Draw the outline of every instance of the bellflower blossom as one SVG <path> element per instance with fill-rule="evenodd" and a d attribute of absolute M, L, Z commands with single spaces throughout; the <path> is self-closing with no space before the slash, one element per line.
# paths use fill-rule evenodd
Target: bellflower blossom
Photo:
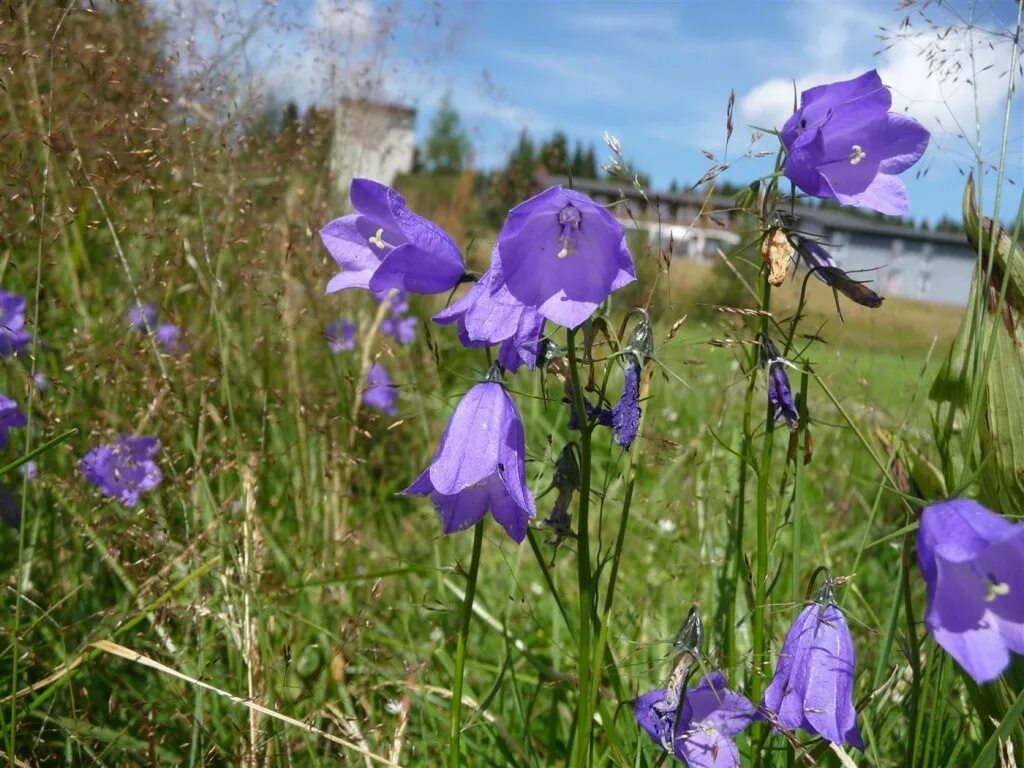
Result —
<path fill-rule="evenodd" d="M 366 405 L 393 416 L 397 414 L 398 390 L 394 387 L 391 379 L 385 368 L 379 363 L 374 363 L 367 374 L 366 389 L 363 395 L 363 400 Z"/>
<path fill-rule="evenodd" d="M 498 248 L 494 247 L 490 268 L 463 297 L 433 317 L 433 321 L 441 325 L 456 323 L 460 340 L 465 347 L 480 347 L 500 344 L 498 360 L 507 370 L 514 373 L 522 363 L 532 370 L 536 367 L 546 319 L 535 308 L 518 301 L 504 284 L 501 259 Z"/>
<path fill-rule="evenodd" d="M 851 635 L 845 618 L 835 603 L 832 582 L 827 582 L 811 604 L 803 609 L 787 633 L 773 678 L 764 694 L 760 709 L 775 724 L 790 730 L 800 729 L 818 735 L 835 744 L 848 744 L 862 751 L 864 746 L 856 721 L 857 715 L 853 701 L 855 653 Z"/>
<path fill-rule="evenodd" d="M 547 319 L 569 328 L 575 328 L 582 324 L 611 293 L 635 280 L 635 269 L 622 226 L 610 212 L 585 195 L 570 189 L 554 186 L 523 202 L 511 210 L 498 236 L 497 248 L 501 255 L 501 281 L 514 299 L 534 309 Z"/>
<path fill-rule="evenodd" d="M 168 354 L 180 354 L 186 350 L 187 346 L 183 338 L 181 329 L 175 324 L 167 323 L 156 326 L 155 333 L 156 337 Z"/>
<path fill-rule="evenodd" d="M 346 350 L 353 350 L 356 344 L 357 326 L 347 319 L 343 319 L 327 324 L 324 333 L 329 347 L 332 352 L 337 353 Z"/>
<path fill-rule="evenodd" d="M 633 354 L 626 354 L 624 387 L 621 399 L 612 409 L 612 426 L 616 440 L 624 449 L 628 450 L 637 436 L 641 418 L 640 393 L 640 380 L 642 369 L 639 359 Z"/>
<path fill-rule="evenodd" d="M 776 422 L 784 418 L 791 429 L 795 429 L 799 422 L 799 415 L 794 401 L 788 376 L 786 372 L 786 362 L 779 354 L 777 349 L 771 339 L 765 335 L 759 334 L 760 347 L 760 366 L 768 369 L 768 401 Z"/>
<path fill-rule="evenodd" d="M 380 291 L 396 288 L 422 293 L 440 293 L 449 291 L 461 281 L 466 271 L 463 255 L 448 233 L 432 222 L 410 211 L 403 196 L 390 187 L 371 180 L 356 178 L 350 185 L 350 198 L 356 213 L 333 220 L 320 231 L 321 239 L 332 257 L 343 270 L 329 281 L 326 290 L 328 294 L 355 287 Z"/>
<path fill-rule="evenodd" d="M 755 709 L 746 698 L 728 688 L 724 677 L 717 671 L 703 678 L 698 686 L 687 690 L 680 714 L 677 707 L 664 713 L 659 706 L 666 698 L 668 691 L 662 688 L 642 695 L 633 703 L 637 721 L 660 746 L 667 740 L 672 745 L 674 755 L 691 768 L 737 768 L 741 765 L 739 751 L 733 739 L 753 721 Z"/>
<path fill-rule="evenodd" d="M 843 270 L 839 266 L 829 252 L 814 240 L 798 235 L 796 237 L 797 248 L 805 264 L 814 276 L 834 289 L 839 291 L 855 302 L 865 307 L 876 308 L 881 306 L 884 299 L 861 282 L 853 279 Z"/>
<path fill-rule="evenodd" d="M 133 507 L 138 503 L 141 493 L 156 487 L 162 479 L 162 473 L 155 460 L 160 444 L 158 438 L 123 434 L 114 443 L 101 445 L 93 449 L 80 461 L 79 466 L 86 478 L 100 489 L 103 494 L 115 497 L 125 505 Z"/>
<path fill-rule="evenodd" d="M 27 418 L 15 401 L 0 392 L 0 450 L 5 449 L 9 442 L 9 430 L 12 428 L 21 428 L 27 426 Z"/>
<path fill-rule="evenodd" d="M 415 341 L 418 322 L 417 317 L 403 317 L 396 314 L 384 320 L 381 324 L 381 331 L 387 335 L 393 338 L 401 344 L 405 345 L 410 344 Z"/>
<path fill-rule="evenodd" d="M 159 313 L 157 306 L 151 303 L 137 304 L 129 308 L 128 315 L 130 325 L 134 328 L 141 331 L 148 332 L 153 329 L 158 321 Z"/>
<path fill-rule="evenodd" d="M 514 541 L 521 543 L 526 536 L 528 521 L 536 515 L 535 502 L 526 480 L 524 427 L 517 407 L 493 373 L 487 381 L 476 384 L 460 401 L 447 426 L 433 462 L 403 494 L 429 496 L 441 520 L 445 534 L 466 529 L 481 520 L 488 510 Z"/>
<path fill-rule="evenodd" d="M 31 334 L 24 330 L 26 302 L 24 298 L 15 294 L 0 290 L 0 357 L 7 357 L 17 354 L 26 347 L 31 338 Z"/>
<path fill-rule="evenodd" d="M 1024 558 L 1024 524 L 1011 522 L 974 501 L 967 499 L 954 499 L 927 506 L 922 513 L 917 536 L 919 564 L 927 586 L 928 608 L 924 622 L 937 643 L 953 657 L 976 682 L 983 683 L 999 677 L 1011 662 L 1011 652 L 1024 655 L 1024 571 L 1020 568 Z"/>
<path fill-rule="evenodd" d="M 835 199 L 841 204 L 870 208 L 884 214 L 902 215 L 908 213 L 909 205 L 906 187 L 898 175 L 914 165 L 923 156 L 929 141 L 929 132 L 915 120 L 903 114 L 890 112 L 892 101 L 891 93 L 874 69 L 854 79 L 815 87 L 801 93 L 801 106 L 786 122 L 781 132 L 781 139 L 787 151 L 785 173 L 805 194 L 824 199 Z"/>

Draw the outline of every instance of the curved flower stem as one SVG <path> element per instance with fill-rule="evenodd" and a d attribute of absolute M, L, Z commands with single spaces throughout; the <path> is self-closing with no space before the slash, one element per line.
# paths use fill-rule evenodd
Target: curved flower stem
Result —
<path fill-rule="evenodd" d="M 483 519 L 474 526 L 473 546 L 457 643 L 454 677 L 452 687 L 452 696 L 450 710 L 450 737 L 449 764 L 450 768 L 457 768 L 460 764 L 460 749 L 462 695 L 466 654 L 466 645 L 475 594 L 483 536 Z"/>
<path fill-rule="evenodd" d="M 592 426 L 586 416 L 575 345 L 575 332 L 567 328 L 567 346 L 574 404 L 580 423 L 580 479 L 577 528 L 578 547 L 577 564 L 579 595 L 579 627 L 577 635 L 578 675 L 577 731 L 573 766 L 585 766 L 589 762 L 592 715 L 590 690 L 591 680 L 591 631 L 593 596 L 589 544 L 589 511 L 591 472 L 591 434 Z"/>

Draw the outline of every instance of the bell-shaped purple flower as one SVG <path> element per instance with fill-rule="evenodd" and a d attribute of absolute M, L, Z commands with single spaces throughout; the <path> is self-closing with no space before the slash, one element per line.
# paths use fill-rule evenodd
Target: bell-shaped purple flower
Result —
<path fill-rule="evenodd" d="M 799 416 L 793 398 L 790 383 L 785 368 L 785 364 L 781 362 L 775 362 L 769 365 L 768 388 L 768 399 L 775 421 L 785 419 L 790 428 L 794 429 L 798 426 Z"/>
<path fill-rule="evenodd" d="M 90 451 L 80 462 L 79 467 L 88 480 L 99 487 L 103 494 L 115 497 L 125 505 L 132 507 L 138 503 L 141 493 L 156 487 L 162 479 L 161 469 L 154 462 L 161 443 L 154 437 L 121 435 L 116 442 L 99 446 Z"/>
<path fill-rule="evenodd" d="M 494 247 L 490 268 L 463 297 L 435 316 L 434 321 L 442 325 L 457 323 L 460 341 L 467 347 L 477 347 L 501 344 L 497 360 L 509 371 L 515 373 L 522 363 L 532 370 L 536 366 L 544 330 L 545 318 L 537 309 L 521 302 L 513 296 L 504 283 L 499 249 Z"/>
<path fill-rule="evenodd" d="M 525 467 L 525 436 L 521 417 L 515 403 L 498 381 L 487 380 L 476 385 L 462 398 L 448 424 L 433 462 L 403 494 L 429 496 L 441 520 L 445 534 L 460 531 L 477 523 L 489 511 L 515 542 L 522 542 L 526 535 L 528 523 L 535 515 L 535 502 L 526 480 Z"/>
<path fill-rule="evenodd" d="M 155 335 L 165 352 L 172 355 L 183 353 L 187 349 L 187 345 L 183 337 L 181 329 L 177 325 L 170 323 L 165 323 L 157 326 L 155 330 Z"/>
<path fill-rule="evenodd" d="M 27 426 L 27 418 L 15 401 L 0 392 L 0 450 L 5 449 L 9 442 L 9 430 L 12 428 L 21 428 Z"/>
<path fill-rule="evenodd" d="M 609 211 L 581 193 L 555 185 L 511 210 L 498 236 L 497 247 L 501 254 L 503 282 L 514 299 L 536 310 L 546 318 L 566 327 L 574 328 L 583 323 L 612 292 L 635 280 L 635 269 L 622 226 Z"/>
<path fill-rule="evenodd" d="M 796 235 L 797 248 L 807 267 L 815 277 L 862 306 L 876 308 L 881 306 L 884 299 L 860 281 L 855 280 L 842 270 L 828 251 L 818 243 L 812 239 Z"/>
<path fill-rule="evenodd" d="M 15 294 L 0 290 L 0 357 L 8 357 L 16 354 L 25 348 L 31 339 L 31 334 L 24 330 L 26 302 L 24 298 Z"/>
<path fill-rule="evenodd" d="M 798 426 L 799 416 L 793 397 L 788 376 L 785 369 L 786 363 L 769 337 L 763 334 L 758 334 L 758 340 L 760 345 L 759 354 L 760 367 L 768 369 L 768 400 L 775 422 L 785 419 L 790 428 L 794 429 Z"/>
<path fill-rule="evenodd" d="M 951 655 L 976 682 L 983 683 L 998 678 L 1010 663 L 1010 653 L 1024 654 L 1024 527 L 1023 523 L 1013 523 L 970 499 L 952 499 L 926 507 L 922 513 L 917 538 L 919 564 L 927 586 L 928 606 L 925 623 L 937 643 Z"/>
<path fill-rule="evenodd" d="M 929 133 L 922 125 L 906 115 L 890 112 L 891 94 L 876 71 L 872 70 L 855 79 L 815 87 L 801 93 L 801 106 L 785 123 L 780 136 L 787 151 L 785 173 L 803 192 L 814 197 L 837 200 L 841 204 L 870 208 L 882 213 L 900 215 L 907 213 L 909 209 L 906 187 L 898 175 L 912 166 L 921 158 L 928 145 Z"/>
<path fill-rule="evenodd" d="M 399 315 L 393 315 L 381 322 L 381 331 L 385 334 L 393 338 L 401 344 L 406 345 L 410 344 L 415 340 L 418 321 L 417 317 L 403 317 Z"/>
<path fill-rule="evenodd" d="M 145 304 L 137 304 L 129 308 L 128 315 L 130 325 L 134 328 L 141 331 L 148 332 L 158 323 L 159 311 L 157 306 L 151 303 Z"/>
<path fill-rule="evenodd" d="M 331 352 L 338 353 L 345 350 L 353 350 L 356 344 L 357 326 L 347 319 L 343 319 L 330 323 L 324 328 L 324 334 Z"/>
<path fill-rule="evenodd" d="M 379 363 L 374 363 L 367 374 L 366 389 L 363 395 L 363 400 L 366 405 L 393 416 L 397 414 L 398 392 L 385 368 Z"/>
<path fill-rule="evenodd" d="M 666 699 L 667 689 L 660 689 L 644 694 L 633 703 L 637 720 L 657 744 L 671 743 L 675 756 L 692 768 L 735 768 L 740 766 L 740 755 L 734 738 L 750 724 L 755 714 L 755 709 L 745 697 L 729 689 L 723 676 L 717 671 L 703 678 L 698 686 L 687 690 L 681 714 L 676 708 L 665 711 L 659 705 Z"/>
<path fill-rule="evenodd" d="M 343 271 L 330 280 L 326 289 L 327 294 L 354 287 L 367 288 L 378 291 L 395 288 L 422 293 L 437 293 L 449 291 L 459 283 L 466 271 L 461 251 L 449 235 L 434 223 L 412 212 L 401 195 L 390 187 L 371 180 L 356 178 L 350 186 L 350 199 L 357 213 L 333 220 L 321 230 L 321 238 L 331 255 Z"/>
<path fill-rule="evenodd" d="M 626 354 L 624 387 L 622 396 L 619 401 L 612 409 L 612 426 L 616 440 L 624 449 L 628 450 L 636 438 L 638 433 L 641 417 L 640 394 L 640 380 L 642 369 L 638 357 L 634 354 Z"/>
<path fill-rule="evenodd" d="M 818 735 L 835 744 L 848 744 L 864 751 L 864 745 L 856 723 L 857 717 L 853 701 L 855 653 L 851 635 L 845 617 L 831 600 L 832 588 L 829 583 L 816 599 L 827 600 L 825 604 L 813 603 L 804 608 L 790 628 L 781 650 L 775 674 L 763 697 L 760 710 L 772 723 L 790 730 L 800 729 Z"/>

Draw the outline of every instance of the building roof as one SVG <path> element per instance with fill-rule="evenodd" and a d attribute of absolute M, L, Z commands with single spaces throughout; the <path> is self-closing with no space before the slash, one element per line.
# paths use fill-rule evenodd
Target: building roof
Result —
<path fill-rule="evenodd" d="M 964 233 L 931 230 L 899 224 L 889 220 L 877 220 L 837 210 L 797 204 L 795 214 L 802 220 L 824 228 L 871 234 L 887 237 L 965 246 L 965 250 L 970 251 Z M 537 181 L 547 186 L 557 184 L 571 185 L 574 189 L 591 195 L 598 194 L 619 197 L 620 194 L 630 200 L 642 201 L 641 193 L 626 181 L 616 180 L 572 179 L 566 176 L 550 175 L 538 175 Z M 648 190 L 647 195 L 649 202 L 700 206 L 705 200 L 705 196 L 695 191 L 667 192 Z M 711 213 L 717 210 L 735 210 L 736 202 L 732 197 L 721 195 L 712 195 L 710 199 Z"/>

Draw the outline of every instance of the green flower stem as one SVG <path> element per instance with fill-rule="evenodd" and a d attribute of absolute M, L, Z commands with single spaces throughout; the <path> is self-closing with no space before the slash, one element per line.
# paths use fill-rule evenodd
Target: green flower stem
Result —
<path fill-rule="evenodd" d="M 766 609 L 767 596 L 768 544 L 769 539 L 768 524 L 768 507 L 769 485 L 773 443 L 774 417 L 771 406 L 765 402 L 765 430 L 760 457 L 757 467 L 756 522 L 756 542 L 754 584 L 754 603 L 752 607 L 752 672 L 750 688 L 752 701 L 760 701 L 764 687 L 764 665 L 767 653 Z M 767 312 L 770 308 L 771 289 L 766 271 L 762 271 L 761 309 Z M 763 743 L 765 731 L 763 724 L 756 724 L 751 733 L 751 743 L 759 745 Z M 768 329 L 768 318 L 765 314 L 761 319 L 761 332 L 766 334 Z M 754 766 L 760 766 L 762 752 L 759 747 L 755 755 Z"/>
<path fill-rule="evenodd" d="M 473 546 L 457 643 L 455 666 L 450 713 L 450 743 L 449 764 L 450 768 L 457 768 L 460 764 L 460 745 L 462 696 L 466 655 L 466 644 L 471 620 L 482 546 L 484 521 L 482 520 L 474 526 Z"/>
<path fill-rule="evenodd" d="M 803 464 L 802 447 L 807 433 L 806 408 L 809 378 L 805 371 L 801 376 L 800 386 L 801 408 L 801 417 L 796 437 L 793 499 L 791 517 L 792 532 L 791 555 L 791 592 L 792 612 L 795 618 L 802 608 L 801 574 L 800 559 L 803 488 Z"/>
<path fill-rule="evenodd" d="M 588 421 L 584 404 L 575 346 L 575 333 L 571 329 L 567 331 L 567 346 L 574 403 L 580 424 L 580 481 L 577 523 L 578 551 L 577 557 L 579 594 L 579 616 L 577 637 L 578 663 L 578 681 L 577 730 L 573 766 L 585 766 L 589 763 L 591 731 L 593 718 L 591 706 L 590 685 L 592 652 L 591 648 L 593 592 L 589 545 L 589 511 L 591 476 L 591 426 Z"/>
<path fill-rule="evenodd" d="M 646 408 L 641 413 L 637 437 L 629 454 L 626 490 L 622 507 L 607 589 L 605 595 L 603 613 L 598 626 L 598 635 L 594 660 L 594 678 L 591 693 L 591 711 L 596 710 L 606 651 L 608 630 L 610 622 L 619 566 L 629 519 L 632 497 L 636 479 L 636 471 L 642 451 L 642 443 L 641 439 Z M 646 399 L 649 379 L 642 371 L 640 394 L 641 401 Z"/>

